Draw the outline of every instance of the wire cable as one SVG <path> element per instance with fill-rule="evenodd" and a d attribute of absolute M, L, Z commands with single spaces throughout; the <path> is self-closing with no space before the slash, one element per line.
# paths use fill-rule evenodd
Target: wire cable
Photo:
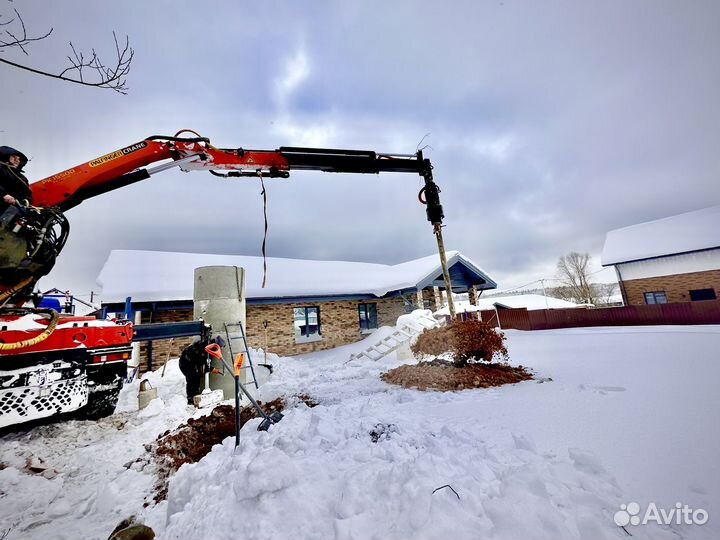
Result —
<path fill-rule="evenodd" d="M 262 246 L 263 266 L 263 273 L 262 288 L 266 287 L 267 268 L 266 245 L 268 229 L 267 206 L 267 194 L 262 173 L 262 171 L 258 170 L 258 174 L 261 185 L 261 194 L 263 197 L 264 230 Z"/>

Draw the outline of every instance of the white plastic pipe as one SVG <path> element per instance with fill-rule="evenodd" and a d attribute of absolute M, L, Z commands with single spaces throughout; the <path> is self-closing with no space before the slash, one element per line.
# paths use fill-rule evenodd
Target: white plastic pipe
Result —
<path fill-rule="evenodd" d="M 140 342 L 132 342 L 131 358 L 129 363 L 129 367 L 134 369 L 139 366 L 140 362 Z M 134 315 L 134 324 L 137 325 L 141 324 L 142 315 L 141 311 L 137 310 Z"/>

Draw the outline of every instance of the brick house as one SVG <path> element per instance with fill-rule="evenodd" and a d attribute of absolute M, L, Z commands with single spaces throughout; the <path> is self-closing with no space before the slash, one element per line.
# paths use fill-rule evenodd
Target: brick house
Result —
<path fill-rule="evenodd" d="M 112 250 L 98 277 L 103 309 L 107 313 L 141 312 L 141 323 L 193 320 L 194 269 L 203 266 L 236 266 L 244 268 L 246 273 L 246 332 L 250 346 L 283 355 L 294 355 L 336 347 L 357 341 L 380 326 L 394 325 L 397 317 L 419 307 L 440 308 L 444 286 L 438 254 L 394 265 L 333 261 L 322 261 L 268 258 L 267 286 L 262 289 L 263 259 L 258 257 L 123 250 Z M 447 252 L 448 261 L 454 292 L 467 292 L 475 297 L 484 290 L 496 288 L 496 282 L 481 268 L 458 252 Z M 155 341 L 150 355 L 157 361 L 176 356 L 192 338 L 183 338 L 172 341 Z M 147 344 L 143 344 L 141 356 L 147 359 Z"/>
<path fill-rule="evenodd" d="M 602 265 L 615 267 L 625 305 L 676 303 L 717 299 L 720 289 L 720 205 L 610 231 L 607 235 L 602 255 Z"/>

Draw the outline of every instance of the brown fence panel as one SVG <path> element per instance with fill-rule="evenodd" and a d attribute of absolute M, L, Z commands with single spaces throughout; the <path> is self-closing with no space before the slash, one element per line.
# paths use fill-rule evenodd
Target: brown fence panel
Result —
<path fill-rule="evenodd" d="M 498 321 L 495 310 L 481 310 L 479 313 L 482 321 L 494 327 L 498 327 Z"/>
<path fill-rule="evenodd" d="M 690 304 L 686 303 L 680 304 L 667 304 L 661 305 L 661 316 L 665 324 L 685 324 L 685 321 L 689 321 L 694 319 L 694 313 Z"/>
<path fill-rule="evenodd" d="M 530 323 L 531 329 L 546 329 L 548 322 L 546 313 L 550 310 L 533 310 L 528 312 Z"/>
<path fill-rule="evenodd" d="M 720 324 L 720 300 L 704 301 L 672 304 L 638 305 L 611 308 L 585 309 L 580 308 L 535 310 L 529 311 L 525 308 L 513 309 L 484 310 L 473 314 L 473 318 L 479 313 L 480 319 L 494 327 L 499 326 L 503 329 L 534 330 L 580 327 L 609 326 L 676 325 Z M 498 325 L 498 315 L 500 320 Z"/>
<path fill-rule="evenodd" d="M 690 302 L 689 304 L 692 310 L 694 319 L 698 321 L 696 324 L 717 324 L 720 320 L 720 300 L 714 301 L 706 301 Z"/>
<path fill-rule="evenodd" d="M 533 328 L 531 324 L 527 308 L 511 309 L 504 308 L 496 310 L 500 320 L 500 325 L 502 329 L 532 330 Z"/>
<path fill-rule="evenodd" d="M 720 324 L 720 300 L 671 304 L 639 305 L 611 308 L 591 309 L 572 308 L 528 311 L 524 309 L 498 309 L 502 329 L 538 330 L 560 328 L 606 326 L 674 325 Z M 494 316 L 494 311 L 482 311 L 483 320 L 490 322 Z"/>

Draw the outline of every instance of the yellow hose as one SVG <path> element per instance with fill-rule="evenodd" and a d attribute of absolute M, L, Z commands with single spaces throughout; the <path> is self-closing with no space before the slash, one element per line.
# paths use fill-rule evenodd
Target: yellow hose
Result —
<path fill-rule="evenodd" d="M 55 330 L 59 321 L 59 315 L 57 311 L 51 309 L 49 310 L 51 319 L 46 329 L 41 334 L 30 339 L 12 343 L 0 343 L 0 351 L 4 351 L 15 350 L 33 346 L 47 339 Z"/>
<path fill-rule="evenodd" d="M 20 290 L 28 285 L 33 281 L 34 277 L 28 277 L 16 285 L 9 289 L 1 293 L 0 294 L 0 302 L 4 301 Z"/>

